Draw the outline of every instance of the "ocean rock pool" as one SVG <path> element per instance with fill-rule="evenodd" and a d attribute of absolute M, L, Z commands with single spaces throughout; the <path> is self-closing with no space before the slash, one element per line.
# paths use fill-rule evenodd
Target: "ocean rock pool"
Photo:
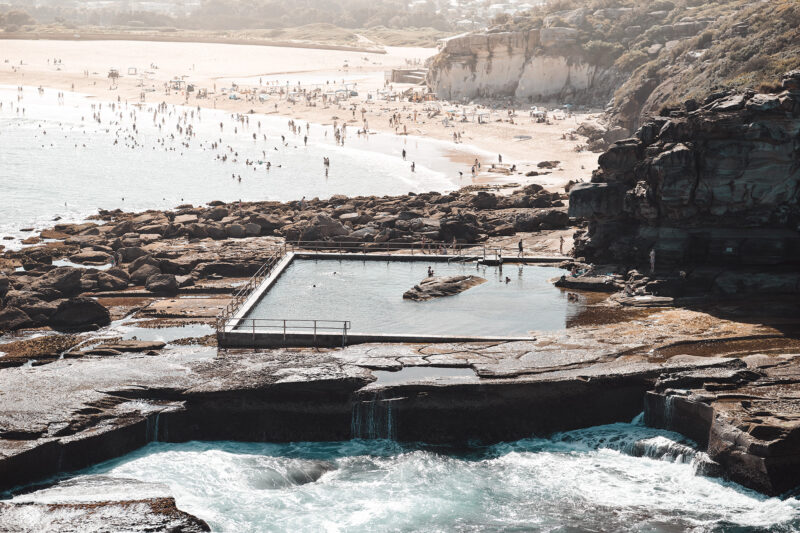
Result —
<path fill-rule="evenodd" d="M 554 286 L 548 281 L 565 273 L 556 267 L 512 265 L 498 267 L 459 262 L 338 259 L 329 258 L 313 259 L 295 257 L 276 281 L 246 315 L 246 319 L 273 319 L 350 321 L 352 332 L 371 333 L 477 336 L 527 336 L 531 331 L 564 329 L 569 318 L 580 312 L 582 304 L 568 301 L 567 293 Z M 488 281 L 455 295 L 424 301 L 403 300 L 403 293 L 425 278 L 429 265 L 437 276 L 476 275 Z"/>

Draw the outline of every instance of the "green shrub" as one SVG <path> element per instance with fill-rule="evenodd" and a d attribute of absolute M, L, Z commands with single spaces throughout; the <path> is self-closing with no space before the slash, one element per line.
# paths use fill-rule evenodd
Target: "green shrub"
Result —
<path fill-rule="evenodd" d="M 596 40 L 592 40 L 584 44 L 582 48 L 589 63 L 599 66 L 606 67 L 613 65 L 615 61 L 624 51 L 624 47 L 617 43 L 610 43 Z"/>
<path fill-rule="evenodd" d="M 646 52 L 639 50 L 632 50 L 623 54 L 615 61 L 614 66 L 623 71 L 631 72 L 640 66 L 648 62 L 649 58 L 648 54 Z"/>

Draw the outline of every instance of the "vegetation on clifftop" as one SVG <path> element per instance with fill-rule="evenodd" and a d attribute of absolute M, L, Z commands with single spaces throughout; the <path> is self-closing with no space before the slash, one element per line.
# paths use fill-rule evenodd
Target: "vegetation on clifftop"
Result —
<path fill-rule="evenodd" d="M 602 67 L 612 66 L 625 73 L 624 82 L 616 91 L 612 113 L 615 122 L 630 128 L 637 126 L 641 114 L 654 113 L 689 99 L 701 99 L 710 92 L 751 88 L 757 90 L 773 83 L 784 72 L 800 67 L 800 0 L 774 0 L 755 2 L 748 0 L 555 0 L 518 17 L 499 16 L 489 32 L 520 31 L 541 28 L 571 28 L 575 36 L 573 51 L 592 63 Z"/>

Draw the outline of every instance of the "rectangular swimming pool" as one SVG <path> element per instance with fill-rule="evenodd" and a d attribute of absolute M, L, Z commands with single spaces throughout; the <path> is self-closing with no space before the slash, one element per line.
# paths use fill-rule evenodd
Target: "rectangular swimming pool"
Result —
<path fill-rule="evenodd" d="M 351 331 L 359 333 L 464 336 L 527 336 L 536 331 L 551 331 L 565 328 L 568 319 L 580 311 L 581 304 L 567 301 L 566 293 L 552 285 L 550 280 L 563 274 L 563 270 L 554 267 L 513 265 L 501 267 L 459 262 L 342 259 L 338 258 L 306 258 L 294 257 L 275 282 L 245 314 L 244 319 L 349 320 Z M 421 301 L 403 299 L 403 293 L 427 277 L 428 266 L 434 269 L 434 276 L 477 275 L 488 281 L 456 295 Z"/>

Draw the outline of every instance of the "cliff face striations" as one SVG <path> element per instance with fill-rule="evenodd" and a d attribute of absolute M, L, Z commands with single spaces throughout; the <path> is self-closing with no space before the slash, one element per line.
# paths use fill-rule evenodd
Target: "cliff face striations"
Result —
<path fill-rule="evenodd" d="M 553 27 L 525 31 L 479 34 L 471 34 L 449 40 L 430 68 L 427 82 L 440 98 L 451 99 L 482 97 L 509 97 L 539 101 L 553 99 L 598 103 L 606 103 L 619 83 L 619 74 L 615 69 L 596 66 L 581 58 L 577 44 L 577 29 Z"/>
<path fill-rule="evenodd" d="M 701 104 L 689 100 L 681 111 L 673 111 L 670 117 L 657 117 L 644 124 L 632 139 L 619 141 L 599 158 L 599 167 L 590 183 L 577 185 L 570 193 L 570 216 L 589 219 L 588 231 L 576 238 L 576 254 L 590 261 L 634 265 L 648 263 L 651 250 L 655 250 L 656 267 L 695 267 L 712 266 L 761 270 L 788 269 L 793 276 L 775 290 L 797 292 L 796 272 L 800 257 L 800 70 L 784 75 L 781 88 L 772 93 L 717 93 L 710 96 Z"/>

